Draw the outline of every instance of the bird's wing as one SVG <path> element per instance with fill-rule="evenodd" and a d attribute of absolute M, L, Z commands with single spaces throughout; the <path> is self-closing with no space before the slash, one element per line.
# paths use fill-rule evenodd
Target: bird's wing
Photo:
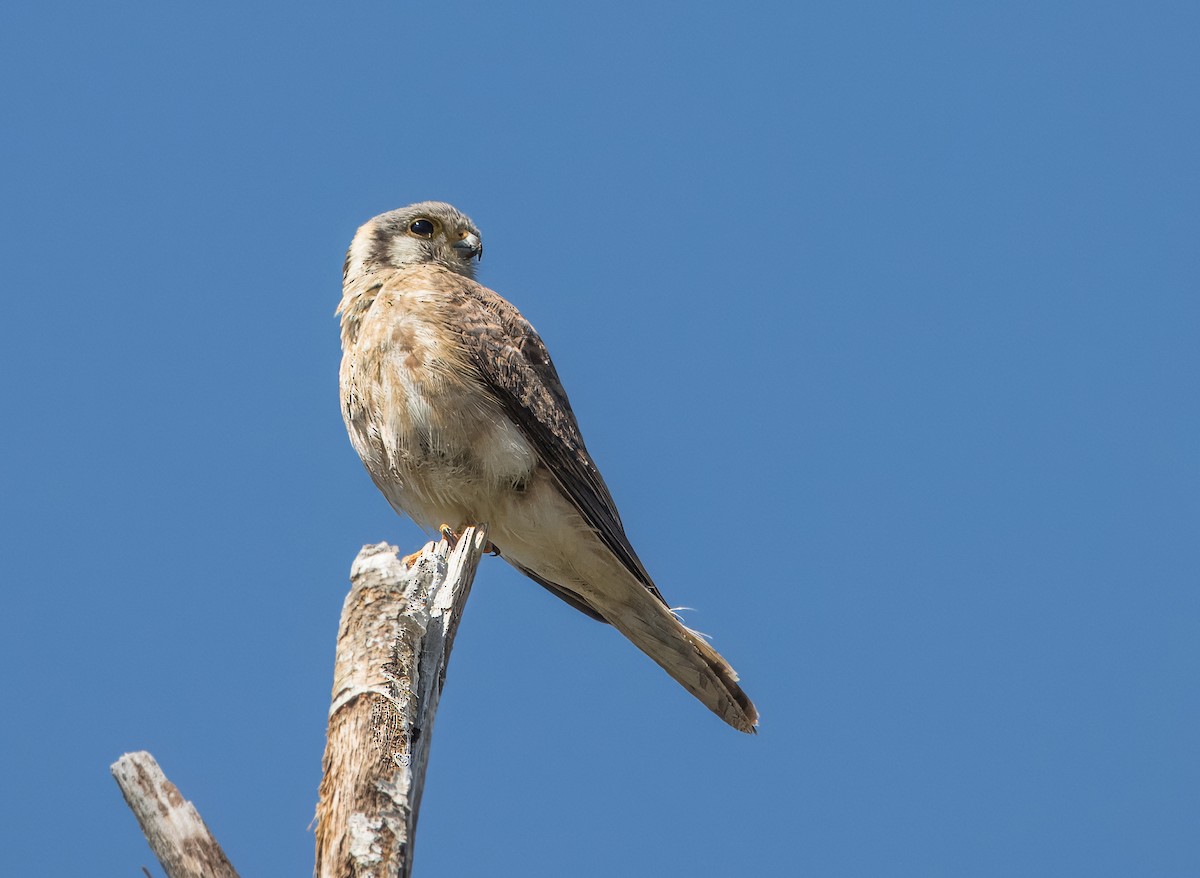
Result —
<path fill-rule="evenodd" d="M 458 279 L 453 328 L 461 334 L 462 343 L 487 388 L 496 397 L 584 519 L 622 563 L 656 598 L 666 604 L 625 535 L 614 501 L 598 469 L 586 449 L 569 401 L 543 342 L 533 328 L 510 303 L 492 291 L 466 278 Z"/>

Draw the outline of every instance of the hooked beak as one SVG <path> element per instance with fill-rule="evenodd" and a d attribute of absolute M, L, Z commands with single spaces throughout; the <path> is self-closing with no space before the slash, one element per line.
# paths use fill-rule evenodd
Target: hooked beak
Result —
<path fill-rule="evenodd" d="M 455 250 L 468 261 L 473 258 L 481 259 L 483 250 L 482 242 L 478 236 L 473 233 L 467 233 L 464 237 L 452 245 Z"/>

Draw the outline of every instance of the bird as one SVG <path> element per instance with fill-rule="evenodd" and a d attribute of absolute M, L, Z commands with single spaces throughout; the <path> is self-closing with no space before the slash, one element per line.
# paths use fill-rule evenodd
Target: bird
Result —
<path fill-rule="evenodd" d="M 343 266 L 343 294 L 337 309 L 343 353 L 339 376 L 341 409 L 351 442 L 372 479 L 393 508 L 426 529 L 450 536 L 484 523 L 493 551 L 535 582 L 586 615 L 611 625 L 725 722 L 742 732 L 755 733 L 759 715 L 730 664 L 697 632 L 686 627 L 661 594 L 627 537 L 613 498 L 586 447 L 568 398 L 542 339 L 514 305 L 474 279 L 483 248 L 481 232 L 469 217 L 445 202 L 425 201 L 377 215 L 356 230 Z"/>

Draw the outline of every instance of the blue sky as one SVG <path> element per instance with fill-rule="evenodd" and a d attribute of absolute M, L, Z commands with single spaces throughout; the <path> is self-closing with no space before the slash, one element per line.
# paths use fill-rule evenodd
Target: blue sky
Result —
<path fill-rule="evenodd" d="M 438 723 L 417 845 L 417 875 L 1191 876 L 1200 873 L 1199 415 L 1200 13 L 1187 3 L 605 3 L 47 3 L 0 10 L 2 250 L 9 316 L 0 322 L 2 663 L 8 715 L 0 734 L 9 761 L 0 808 L 10 874 L 131 876 L 152 859 L 107 770 L 121 752 L 148 748 L 199 809 L 244 877 L 308 873 L 337 621 L 350 563 L 361 544 L 386 539 L 412 551 L 424 538 L 378 496 L 345 438 L 337 404 L 339 268 L 354 229 L 373 214 L 421 199 L 447 199 L 475 218 L 487 244 L 480 279 L 514 301 L 545 337 L 637 549 L 665 592 L 735 665 L 764 716 L 756 739 L 730 731 L 613 632 L 574 612 L 494 559 L 485 559 L 461 630 Z"/>

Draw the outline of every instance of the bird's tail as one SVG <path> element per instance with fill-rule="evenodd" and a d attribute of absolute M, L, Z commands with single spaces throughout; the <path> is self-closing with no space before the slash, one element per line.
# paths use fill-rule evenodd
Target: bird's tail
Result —
<path fill-rule="evenodd" d="M 754 733 L 759 718 L 754 705 L 738 684 L 738 676 L 728 662 L 697 633 L 685 627 L 667 607 L 655 601 L 647 601 L 635 611 L 625 606 L 619 611 L 604 614 L 606 619 L 691 693 L 731 726 L 743 732 Z"/>

